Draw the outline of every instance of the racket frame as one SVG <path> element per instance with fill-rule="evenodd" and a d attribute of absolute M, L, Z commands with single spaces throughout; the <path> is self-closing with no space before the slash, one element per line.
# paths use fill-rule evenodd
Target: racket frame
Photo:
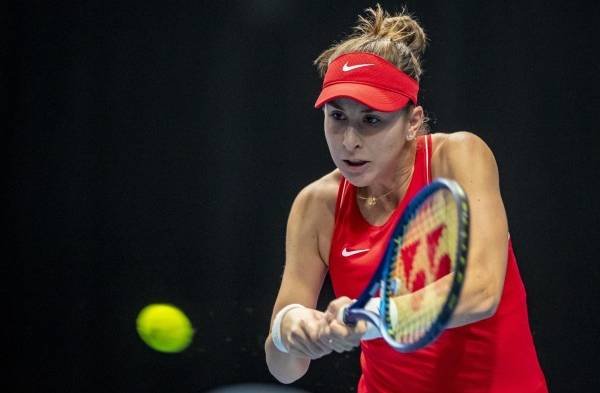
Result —
<path fill-rule="evenodd" d="M 469 206 L 466 194 L 457 182 L 446 178 L 437 178 L 421 190 L 409 203 L 396 225 L 388 243 L 384 256 L 371 280 L 359 298 L 343 311 L 343 322 L 349 325 L 354 325 L 359 320 L 365 320 L 375 325 L 387 343 L 399 352 L 411 352 L 424 347 L 433 341 L 442 333 L 450 319 L 458 302 L 463 284 L 466 268 L 468 252 L 469 230 Z M 389 334 L 386 320 L 390 299 L 391 290 L 387 289 L 387 278 L 390 273 L 397 249 L 402 246 L 395 246 L 396 239 L 402 239 L 408 223 L 426 199 L 434 193 L 442 189 L 447 189 L 456 203 L 458 228 L 454 278 L 446 300 L 441 311 L 426 333 L 413 343 L 399 343 Z M 380 293 L 379 315 L 364 308 L 371 298 L 375 297 Z"/>

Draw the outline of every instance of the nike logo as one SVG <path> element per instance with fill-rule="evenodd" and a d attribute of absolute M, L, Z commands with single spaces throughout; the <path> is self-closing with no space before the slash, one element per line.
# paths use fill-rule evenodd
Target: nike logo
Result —
<path fill-rule="evenodd" d="M 350 66 L 349 67 L 347 62 L 343 65 L 342 69 L 345 73 L 346 72 L 359 68 L 369 66 L 375 65 L 373 64 L 361 64 Z"/>
<path fill-rule="evenodd" d="M 351 251 L 346 249 L 345 247 L 342 251 L 342 256 L 347 257 L 352 256 L 356 254 L 363 253 L 368 251 L 371 249 L 365 249 L 353 250 Z"/>

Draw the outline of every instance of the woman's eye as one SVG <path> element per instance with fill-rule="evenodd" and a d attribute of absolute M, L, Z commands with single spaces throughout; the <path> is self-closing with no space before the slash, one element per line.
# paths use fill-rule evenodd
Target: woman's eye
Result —
<path fill-rule="evenodd" d="M 344 120 L 345 118 L 344 114 L 343 113 L 334 111 L 330 115 L 333 119 L 338 120 Z"/>
<path fill-rule="evenodd" d="M 364 118 L 364 122 L 371 125 L 374 125 L 380 122 L 381 120 L 378 118 L 374 116 L 365 116 Z"/>

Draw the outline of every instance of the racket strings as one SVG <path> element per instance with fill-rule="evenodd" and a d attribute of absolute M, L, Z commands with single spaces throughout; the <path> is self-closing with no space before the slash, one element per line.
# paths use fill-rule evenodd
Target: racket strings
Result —
<path fill-rule="evenodd" d="M 388 284 L 386 289 L 388 297 L 393 303 L 396 310 L 394 319 L 388 309 L 385 316 L 389 334 L 398 342 L 405 343 L 415 342 L 428 332 L 437 319 L 446 302 L 450 286 L 449 273 L 454 272 L 457 238 L 457 226 L 458 212 L 451 193 L 445 189 L 430 195 L 415 212 L 404 228 L 404 235 L 395 241 L 397 245 L 394 261 L 387 282 L 401 281 L 399 293 L 393 293 Z"/>

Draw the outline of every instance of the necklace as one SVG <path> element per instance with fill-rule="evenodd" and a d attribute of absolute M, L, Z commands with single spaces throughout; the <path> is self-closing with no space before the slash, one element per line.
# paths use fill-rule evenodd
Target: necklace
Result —
<path fill-rule="evenodd" d="M 360 195 L 357 193 L 358 198 L 364 200 L 366 200 L 366 206 L 370 208 L 376 205 L 378 199 L 380 199 L 390 194 L 395 190 L 393 189 L 377 197 L 373 196 L 369 196 L 365 197 Z"/>

